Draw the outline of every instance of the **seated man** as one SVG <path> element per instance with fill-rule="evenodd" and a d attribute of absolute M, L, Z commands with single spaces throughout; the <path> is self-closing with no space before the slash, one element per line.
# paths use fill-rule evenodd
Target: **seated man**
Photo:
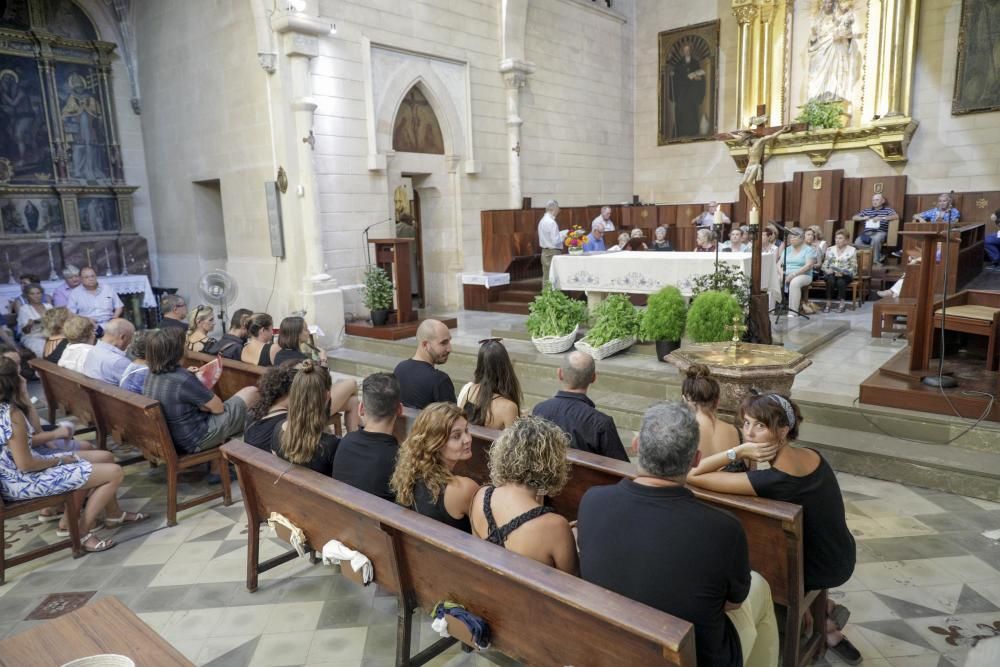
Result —
<path fill-rule="evenodd" d="M 773 666 L 778 664 L 778 631 L 768 582 L 750 570 L 747 538 L 739 521 L 726 511 L 703 504 L 685 487 L 687 472 L 698 463 L 699 428 L 693 412 L 681 402 L 655 404 L 645 412 L 638 440 L 640 475 L 611 486 L 593 487 L 583 495 L 578 514 L 578 541 L 582 578 L 598 585 L 693 623 L 698 664 L 717 666 Z"/>
<path fill-rule="evenodd" d="M 854 242 L 856 248 L 872 247 L 873 252 L 873 262 L 880 265 L 884 259 L 881 249 L 888 236 L 890 222 L 899 218 L 895 210 L 891 208 L 882 194 L 877 193 L 872 196 L 872 206 L 857 213 L 853 218 L 856 221 L 865 223 L 864 229 L 859 233 Z"/>
<path fill-rule="evenodd" d="M 176 328 L 185 332 L 186 335 L 189 325 L 187 320 L 188 314 L 188 310 L 186 302 L 182 296 L 175 294 L 165 294 L 160 301 L 160 307 L 162 318 L 158 325 L 160 329 L 171 328 Z"/>
<path fill-rule="evenodd" d="M 125 352 L 132 340 L 135 333 L 135 327 L 130 322 L 121 318 L 109 320 L 105 326 L 104 335 L 86 357 L 83 366 L 83 374 L 91 378 L 116 385 L 119 385 L 124 374 L 130 365 L 129 359 Z"/>
<path fill-rule="evenodd" d="M 563 388 L 554 397 L 536 405 L 532 414 L 545 418 L 561 427 L 571 438 L 571 447 L 627 462 L 628 457 L 620 438 L 613 418 L 598 411 L 587 395 L 588 388 L 596 379 L 596 366 L 593 358 L 588 354 L 578 351 L 567 353 L 557 374 Z"/>
<path fill-rule="evenodd" d="M 945 222 L 951 224 L 957 224 L 960 220 L 960 212 L 953 205 L 953 198 L 951 194 L 942 192 L 939 196 L 935 207 L 914 215 L 913 222 Z"/>
<path fill-rule="evenodd" d="M 204 353 L 212 355 L 220 355 L 230 360 L 240 361 L 243 348 L 247 340 L 249 323 L 254 312 L 247 309 L 242 308 L 236 310 L 231 319 L 228 331 L 212 345 L 204 348 Z"/>
<path fill-rule="evenodd" d="M 70 292 L 68 303 L 69 310 L 74 313 L 90 319 L 97 325 L 102 325 L 115 318 L 121 317 L 123 310 L 123 304 L 114 289 L 108 284 L 100 284 L 95 270 L 91 267 L 85 267 L 80 271 L 81 284 Z"/>
<path fill-rule="evenodd" d="M 988 234 L 985 240 L 985 252 L 987 260 L 991 263 L 989 270 L 1000 270 L 1000 229 L 995 234 Z M 991 221 L 996 225 L 1000 225 L 1000 209 L 997 209 L 991 216 Z"/>
<path fill-rule="evenodd" d="M 602 207 L 600 215 L 592 221 L 592 229 L 597 227 L 599 223 L 603 232 L 613 232 L 615 229 L 614 223 L 611 219 L 611 208 L 607 206 Z"/>
<path fill-rule="evenodd" d="M 692 220 L 692 224 L 697 227 L 707 228 L 712 227 L 715 221 L 716 210 L 719 205 L 714 201 L 710 201 L 706 206 L 705 211 Z M 726 214 L 722 213 L 722 220 L 723 224 L 729 224 L 730 220 Z"/>
<path fill-rule="evenodd" d="M 67 307 L 69 299 L 69 293 L 74 289 L 80 285 L 80 269 L 74 265 L 70 264 L 65 266 L 62 273 L 65 283 L 54 289 L 52 297 L 52 302 L 54 307 Z"/>
<path fill-rule="evenodd" d="M 605 231 L 603 222 L 599 219 L 592 222 L 592 230 L 588 241 L 583 247 L 584 252 L 600 252 L 607 251 L 603 237 Z"/>
<path fill-rule="evenodd" d="M 340 442 L 333 462 L 332 473 L 333 478 L 377 496 L 395 502 L 395 496 L 388 483 L 394 471 L 399 445 L 394 433 L 395 424 L 402 411 L 399 382 L 392 373 L 373 373 L 362 382 L 362 400 L 357 409 L 363 423 L 362 429 L 348 433 Z"/>
<path fill-rule="evenodd" d="M 417 331 L 418 348 L 413 357 L 399 363 L 393 371 L 401 386 L 400 398 L 403 405 L 421 410 L 431 403 L 440 402 L 457 402 L 452 380 L 447 374 L 434 367 L 446 363 L 451 351 L 451 340 L 449 328 L 437 320 L 427 319 L 420 324 Z"/>

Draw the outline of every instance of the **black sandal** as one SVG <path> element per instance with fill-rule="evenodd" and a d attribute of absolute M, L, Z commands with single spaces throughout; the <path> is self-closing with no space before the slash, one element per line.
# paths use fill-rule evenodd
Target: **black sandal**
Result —
<path fill-rule="evenodd" d="M 835 645 L 829 648 L 843 661 L 851 665 L 856 665 L 862 663 L 862 656 L 856 647 L 845 636 Z"/>

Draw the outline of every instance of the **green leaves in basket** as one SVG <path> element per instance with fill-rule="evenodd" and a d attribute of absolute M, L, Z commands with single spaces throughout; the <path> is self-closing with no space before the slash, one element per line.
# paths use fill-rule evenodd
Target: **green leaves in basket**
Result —
<path fill-rule="evenodd" d="M 584 302 L 571 299 L 564 293 L 547 286 L 533 301 L 529 306 L 529 316 L 526 323 L 527 330 L 532 337 L 537 338 L 551 336 L 564 336 L 569 334 L 579 325 L 587 321 L 587 308 Z"/>
<path fill-rule="evenodd" d="M 596 320 L 594 325 L 589 331 L 584 341 L 593 347 L 599 347 L 613 340 L 637 336 L 639 331 L 640 321 L 640 313 L 625 295 L 617 294 L 608 297 L 596 310 Z"/>

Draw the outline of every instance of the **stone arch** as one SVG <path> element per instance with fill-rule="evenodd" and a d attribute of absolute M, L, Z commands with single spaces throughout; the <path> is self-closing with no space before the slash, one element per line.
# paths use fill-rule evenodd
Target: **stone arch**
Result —
<path fill-rule="evenodd" d="M 416 86 L 427 100 L 438 121 L 444 145 L 444 154 L 450 156 L 461 156 L 465 151 L 465 134 L 463 130 L 465 122 L 448 95 L 448 87 L 432 69 L 429 62 L 423 59 L 412 59 L 389 79 L 381 97 L 381 103 L 376 112 L 376 146 L 378 152 L 384 154 L 392 150 L 393 140 L 392 135 L 396 117 L 405 97 Z"/>

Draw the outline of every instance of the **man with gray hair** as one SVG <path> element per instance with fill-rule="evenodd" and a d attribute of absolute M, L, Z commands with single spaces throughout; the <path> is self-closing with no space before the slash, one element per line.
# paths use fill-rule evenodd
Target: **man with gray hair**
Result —
<path fill-rule="evenodd" d="M 627 462 L 628 456 L 620 438 L 613 418 L 597 410 L 594 403 L 587 395 L 588 388 L 596 379 L 596 366 L 593 358 L 588 354 L 574 350 L 565 356 L 557 372 L 562 388 L 554 397 L 536 405 L 532 414 L 552 421 L 571 437 L 571 447 Z"/>
<path fill-rule="evenodd" d="M 130 365 L 130 361 L 125 352 L 132 340 L 136 330 L 130 321 L 120 318 L 116 318 L 108 321 L 104 326 L 104 335 L 86 357 L 82 371 L 86 376 L 118 386 L 124 374 Z"/>
<path fill-rule="evenodd" d="M 186 302 L 184 298 L 177 294 L 166 294 L 161 297 L 160 304 L 160 309 L 162 316 L 157 328 L 163 329 L 176 328 L 181 329 L 187 332 L 188 326 L 187 318 L 188 314 L 188 310 Z"/>
<path fill-rule="evenodd" d="M 716 201 L 710 201 L 706 206 L 705 210 L 692 220 L 692 224 L 697 227 L 704 228 L 710 228 L 714 224 L 716 212 L 719 205 Z M 730 224 L 730 219 L 726 214 L 722 213 L 722 220 L 723 224 Z"/>
<path fill-rule="evenodd" d="M 750 571 L 747 538 L 739 521 L 728 512 L 699 502 L 685 486 L 687 472 L 698 463 L 699 428 L 694 413 L 681 401 L 655 404 L 645 412 L 638 440 L 640 470 L 634 479 L 625 478 L 616 485 L 593 487 L 584 494 L 577 515 L 581 578 L 690 622 L 695 626 L 695 644 L 698 665 L 750 667 L 778 664 L 778 633 L 769 587 L 763 577 Z"/>
<path fill-rule="evenodd" d="M 79 286 L 81 282 L 80 273 L 80 269 L 74 265 L 65 265 L 62 274 L 65 282 L 53 291 L 52 300 L 54 307 L 67 307 L 69 299 L 69 292 Z"/>
<path fill-rule="evenodd" d="M 593 222 L 591 232 L 588 241 L 583 247 L 584 252 L 603 252 L 607 250 L 603 236 L 605 232 L 604 224 L 598 219 Z"/>
<path fill-rule="evenodd" d="M 542 282 L 543 290 L 549 283 L 549 271 L 553 257 L 561 253 L 564 239 L 567 233 L 566 229 L 560 232 L 556 218 L 560 209 L 558 202 L 550 199 L 545 206 L 545 213 L 539 222 L 537 230 L 541 254 L 542 272 L 543 270 Z"/>
<path fill-rule="evenodd" d="M 611 219 L 612 208 L 608 206 L 603 206 L 601 209 L 600 215 L 592 221 L 592 228 L 596 228 L 597 225 L 600 224 L 603 232 L 613 232 L 615 229 L 614 223 Z"/>

